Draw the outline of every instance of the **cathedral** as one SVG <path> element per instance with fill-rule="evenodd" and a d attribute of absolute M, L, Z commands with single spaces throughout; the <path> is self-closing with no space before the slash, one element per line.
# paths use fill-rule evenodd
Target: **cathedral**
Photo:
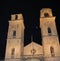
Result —
<path fill-rule="evenodd" d="M 40 26 L 42 37 L 42 45 L 40 45 L 35 42 L 34 43 L 32 38 L 32 42 L 29 44 L 25 46 L 24 45 L 24 32 L 25 26 L 24 28 L 24 23 L 23 20 L 24 22 L 23 15 L 21 14 L 15 14 L 11 15 L 11 20 L 9 22 L 8 32 L 7 37 L 7 42 L 5 56 L 5 61 L 60 61 L 60 46 L 59 42 L 58 35 L 55 22 L 56 17 L 54 15 L 53 17 L 52 10 L 53 9 L 47 8 L 42 8 L 40 11 L 40 16 L 39 20 L 40 22 Z"/>

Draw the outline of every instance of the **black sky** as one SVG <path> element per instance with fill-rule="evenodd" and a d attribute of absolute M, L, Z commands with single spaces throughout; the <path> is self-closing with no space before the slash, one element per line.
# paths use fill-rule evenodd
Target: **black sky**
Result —
<path fill-rule="evenodd" d="M 24 18 L 24 24 L 26 29 L 25 30 L 25 43 L 24 41 L 25 45 L 26 45 L 30 43 L 31 41 L 31 34 L 33 37 L 33 41 L 41 45 L 42 45 L 41 35 L 40 31 L 39 24 L 40 10 L 43 8 L 51 8 L 53 12 L 53 15 L 56 16 L 56 24 L 59 37 L 60 39 L 60 24 L 59 26 L 60 22 L 60 6 L 59 8 L 60 4 L 58 0 L 38 0 L 40 1 L 36 0 L 38 1 L 32 0 L 34 1 L 29 0 L 31 1 L 21 0 L 12 0 L 4 1 L 2 0 L 0 3 L 0 57 L 4 57 L 6 44 L 7 35 L 8 29 L 8 25 L 9 25 L 8 21 L 10 20 L 10 16 L 11 14 L 22 13 Z M 35 28 L 38 27 L 38 29 Z"/>

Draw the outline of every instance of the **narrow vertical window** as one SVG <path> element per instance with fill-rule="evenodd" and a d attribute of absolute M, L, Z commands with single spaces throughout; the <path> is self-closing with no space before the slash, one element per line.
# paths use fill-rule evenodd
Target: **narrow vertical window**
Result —
<path fill-rule="evenodd" d="M 50 47 L 51 56 L 54 57 L 55 56 L 54 52 L 54 48 L 52 47 Z"/>
<path fill-rule="evenodd" d="M 48 27 L 48 34 L 51 35 L 51 28 Z"/>
<path fill-rule="evenodd" d="M 14 58 L 15 50 L 15 48 L 13 48 L 11 52 L 11 58 Z"/>
<path fill-rule="evenodd" d="M 13 33 L 13 37 L 16 37 L 16 31 L 14 29 Z"/>
<path fill-rule="evenodd" d="M 15 19 L 18 19 L 18 16 L 16 14 Z"/>

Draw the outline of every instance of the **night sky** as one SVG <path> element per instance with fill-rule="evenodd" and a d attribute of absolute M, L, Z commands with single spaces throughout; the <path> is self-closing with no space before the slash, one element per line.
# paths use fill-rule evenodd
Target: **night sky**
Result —
<path fill-rule="evenodd" d="M 41 45 L 42 45 L 41 33 L 40 30 L 39 25 L 41 24 L 39 24 L 40 10 L 43 8 L 51 8 L 53 12 L 53 15 L 56 16 L 56 24 L 59 37 L 60 39 L 60 24 L 59 26 L 60 22 L 60 4 L 58 0 L 43 0 L 37 1 L 39 0 L 35 1 L 36 0 L 31 1 L 33 0 L 29 1 L 23 0 L 25 1 L 21 0 L 13 0 L 3 1 L 4 0 L 0 1 L 0 57 L 3 58 L 4 58 L 6 45 L 7 38 L 8 26 L 9 25 L 8 21 L 9 21 L 11 17 L 10 16 L 11 14 L 15 14 L 22 13 L 24 18 L 25 31 L 24 34 L 25 32 L 25 37 L 23 38 L 25 38 L 24 42 L 24 46 L 25 46 L 30 43 L 31 43 L 31 35 L 33 37 L 33 41 Z M 36 28 L 37 26 L 37 30 Z"/>

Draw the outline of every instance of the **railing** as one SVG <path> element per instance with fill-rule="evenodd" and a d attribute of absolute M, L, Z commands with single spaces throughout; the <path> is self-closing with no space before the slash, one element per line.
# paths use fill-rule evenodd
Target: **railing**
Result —
<path fill-rule="evenodd" d="M 12 59 L 8 58 L 2 60 L 2 58 L 0 61 L 60 61 L 60 56 L 56 57 L 32 57 L 28 56 L 30 57 L 26 57 L 16 58 L 10 58 Z"/>

